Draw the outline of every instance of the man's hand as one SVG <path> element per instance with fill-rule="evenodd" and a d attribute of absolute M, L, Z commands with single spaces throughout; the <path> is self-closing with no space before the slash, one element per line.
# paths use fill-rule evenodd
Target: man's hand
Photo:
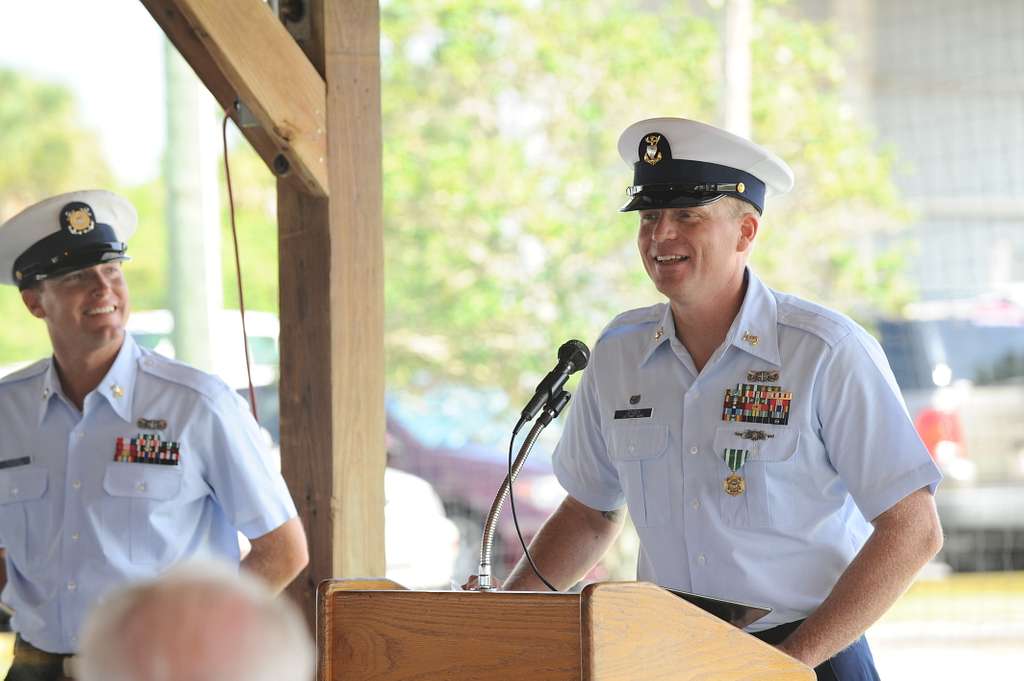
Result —
<path fill-rule="evenodd" d="M 242 562 L 242 568 L 261 578 L 276 592 L 282 591 L 299 573 L 308 563 L 308 551 L 305 533 L 300 519 L 296 517 L 286 522 L 277 528 L 260 537 L 251 540 L 252 549 Z"/>

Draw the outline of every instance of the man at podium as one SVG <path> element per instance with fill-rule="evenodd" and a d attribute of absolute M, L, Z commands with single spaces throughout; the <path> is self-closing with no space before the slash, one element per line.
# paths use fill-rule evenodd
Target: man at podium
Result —
<path fill-rule="evenodd" d="M 622 211 L 639 212 L 638 248 L 646 273 L 668 302 L 626 312 L 613 319 L 597 340 L 554 457 L 555 473 L 569 494 L 532 543 L 531 552 L 542 574 L 558 588 L 571 587 L 601 556 L 619 532 L 627 507 L 641 539 L 638 579 L 689 592 L 773 607 L 771 614 L 749 627 L 750 632 L 814 668 L 820 679 L 877 679 L 864 631 L 892 605 L 922 566 L 938 552 L 942 540 L 933 497 L 941 476 L 909 418 L 886 358 L 876 341 L 849 317 L 768 287 L 747 265 L 768 196 L 790 191 L 794 176 L 785 162 L 756 144 L 709 125 L 678 118 L 658 118 L 631 124 L 620 137 L 618 150 L 635 175 Z M 523 561 L 510 574 L 504 589 L 533 590 L 543 587 Z"/>

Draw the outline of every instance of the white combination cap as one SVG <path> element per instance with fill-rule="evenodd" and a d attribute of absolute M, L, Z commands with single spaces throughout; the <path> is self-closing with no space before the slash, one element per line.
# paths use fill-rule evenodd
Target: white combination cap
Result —
<path fill-rule="evenodd" d="M 727 195 L 746 201 L 763 213 L 766 196 L 784 194 L 793 187 L 794 177 L 791 168 L 781 159 L 762 147 L 744 138 L 714 126 L 684 118 L 652 118 L 632 124 L 619 136 L 618 151 L 623 160 L 634 169 L 633 184 L 627 189 L 628 201 L 620 210 L 631 211 L 653 208 L 682 207 L 707 204 Z"/>
<path fill-rule="evenodd" d="M 137 211 L 127 200 L 107 190 L 85 190 L 67 193 L 52 197 L 30 206 L 0 225 L 0 284 L 16 285 L 23 289 L 42 279 L 112 261 L 126 260 L 127 241 L 137 227 Z"/>

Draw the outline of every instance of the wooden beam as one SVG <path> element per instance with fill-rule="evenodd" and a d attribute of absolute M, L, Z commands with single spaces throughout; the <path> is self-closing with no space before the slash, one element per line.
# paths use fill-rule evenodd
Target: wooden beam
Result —
<path fill-rule="evenodd" d="M 386 458 L 384 439 L 383 260 L 380 123 L 379 24 L 376 0 L 311 0 L 313 35 L 307 47 L 309 61 L 326 69 L 330 200 L 307 196 L 281 181 L 278 186 L 279 272 L 281 323 L 281 464 L 309 536 L 311 555 L 309 567 L 289 591 L 313 621 L 316 584 L 332 576 L 384 576 L 383 470 Z M 350 43 L 357 35 L 360 42 L 359 52 L 350 53 L 327 47 Z"/>
<path fill-rule="evenodd" d="M 327 89 L 327 111 L 330 193 L 331 266 L 330 301 L 333 311 L 331 335 L 332 358 L 331 377 L 335 426 L 333 436 L 335 494 L 333 503 L 338 516 L 334 529 L 335 576 L 349 577 L 385 575 L 383 478 L 386 459 L 384 395 L 384 275 L 380 63 L 380 21 L 378 0 L 323 0 L 323 32 Z"/>
<path fill-rule="evenodd" d="M 277 174 L 291 171 L 309 194 L 328 196 L 325 87 L 323 79 L 265 2 L 261 0 L 142 0 L 214 94 L 230 90 L 249 109 L 267 137 L 287 161 L 287 171 L 276 156 L 268 163 Z"/>

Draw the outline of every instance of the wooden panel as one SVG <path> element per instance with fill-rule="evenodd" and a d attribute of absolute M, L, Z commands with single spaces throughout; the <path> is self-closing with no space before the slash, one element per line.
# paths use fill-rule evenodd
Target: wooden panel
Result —
<path fill-rule="evenodd" d="M 171 42 L 211 93 L 224 111 L 228 112 L 247 140 L 273 173 L 274 158 L 283 153 L 284 149 L 276 144 L 262 127 L 240 127 L 237 113 L 234 107 L 234 103 L 238 97 L 235 91 L 187 22 L 170 0 L 140 0 L 163 30 Z"/>
<path fill-rule="evenodd" d="M 384 398 L 384 298 L 379 34 L 379 14 L 376 0 L 324 1 L 323 6 L 327 105 L 330 194 L 330 298 L 331 322 L 332 448 L 335 461 L 332 506 L 337 518 L 333 529 L 334 577 L 385 574 L 383 474 L 386 460 Z"/>
<path fill-rule="evenodd" d="M 584 681 L 756 681 L 813 681 L 816 675 L 810 668 L 721 620 L 651 584 L 641 583 L 607 583 L 586 587 L 582 603 L 582 640 Z"/>
<path fill-rule="evenodd" d="M 266 3 L 261 0 L 233 0 L 229 2 L 210 2 L 206 0 L 169 0 L 178 9 L 223 75 L 263 128 L 283 151 L 298 178 L 312 194 L 326 196 L 328 192 L 325 93 L 326 87 L 323 79 Z"/>
<path fill-rule="evenodd" d="M 419 681 L 429 679 L 477 681 L 577 681 L 580 677 L 579 598 L 578 594 L 358 591 L 335 591 L 322 603 L 325 636 L 320 645 L 327 660 L 320 668 L 318 681 Z"/>

